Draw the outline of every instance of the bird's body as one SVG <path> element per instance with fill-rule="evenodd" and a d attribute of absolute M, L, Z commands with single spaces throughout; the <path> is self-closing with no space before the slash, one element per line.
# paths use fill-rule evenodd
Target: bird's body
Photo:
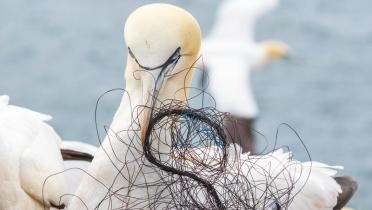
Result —
<path fill-rule="evenodd" d="M 69 206 L 69 210 L 102 209 L 186 209 L 201 208 L 214 209 L 223 207 L 212 201 L 210 195 L 214 190 L 224 206 L 238 206 L 236 198 L 243 196 L 243 205 L 257 204 L 254 209 L 267 208 L 277 210 L 282 208 L 309 210 L 332 210 L 342 189 L 333 178 L 336 172 L 332 167 L 318 163 L 311 165 L 293 160 L 290 154 L 279 151 L 263 156 L 251 156 L 237 151 L 227 153 L 227 166 L 205 177 L 208 183 L 202 182 L 203 174 L 190 170 L 187 176 L 180 175 L 178 168 L 168 168 L 189 162 L 184 168 L 193 168 L 196 159 L 189 154 L 201 152 L 205 164 L 199 165 L 207 171 L 214 167 L 213 157 L 218 156 L 220 148 L 209 147 L 190 149 L 188 153 L 172 153 L 171 149 L 177 143 L 171 129 L 160 130 L 151 140 L 153 129 L 159 128 L 153 122 L 157 109 L 167 107 L 165 111 L 173 110 L 173 105 L 167 106 L 167 102 L 179 102 L 178 107 L 184 105 L 188 95 L 188 88 L 192 79 L 193 66 L 199 54 L 201 34 L 197 21 L 187 12 L 175 6 L 164 4 L 150 4 L 137 9 L 127 20 L 124 33 L 129 52 L 125 74 L 126 82 L 126 92 L 107 132 L 107 136 L 96 154 L 88 171 L 88 175 L 84 177 Z M 187 183 L 199 183 L 196 188 L 188 189 Z M 255 189 L 246 194 L 249 186 L 260 183 Z M 228 188 L 234 188 L 238 194 L 234 195 L 228 192 Z M 227 146 L 229 151 L 235 150 L 235 145 Z M 169 167 L 159 167 L 158 162 L 167 165 Z M 190 190 L 197 190 L 196 194 L 189 195 Z M 215 178 L 211 175 L 219 175 L 226 179 Z M 177 128 L 180 122 L 171 123 Z M 238 178 L 241 184 L 235 184 Z M 284 195 L 279 198 L 272 195 Z M 188 203 L 182 201 L 188 197 Z M 284 199 L 290 197 L 294 199 Z"/>
<path fill-rule="evenodd" d="M 256 21 L 262 16 L 276 7 L 280 1 L 276 0 L 225 0 L 221 4 L 217 13 L 215 23 L 207 37 L 203 40 L 202 53 L 205 66 L 208 71 L 208 89 L 216 102 L 217 109 L 221 111 L 231 113 L 234 118 L 234 122 L 228 121 L 224 124 L 230 128 L 235 127 L 235 129 L 230 129 L 230 133 L 239 133 L 240 135 L 233 135 L 232 141 L 240 144 L 245 152 L 254 150 L 254 136 L 252 130 L 253 122 L 259 116 L 259 111 L 251 86 L 251 75 L 252 71 L 258 69 L 263 64 L 273 59 L 279 58 L 286 53 L 287 50 L 285 45 L 278 42 L 271 42 L 259 43 L 255 40 L 254 35 Z M 238 137 L 241 140 L 237 141 Z"/>
<path fill-rule="evenodd" d="M 147 170 L 142 164 L 137 163 L 136 159 L 141 158 L 141 153 L 135 150 L 129 152 L 128 145 L 139 143 L 135 141 L 131 141 L 130 134 L 123 131 L 129 130 L 139 130 L 138 126 L 133 128 L 128 120 L 114 121 L 110 127 L 106 139 L 101 145 L 87 171 L 88 174 L 84 175 L 82 180 L 75 194 L 79 199 L 73 197 L 69 207 L 70 210 L 96 209 L 114 209 L 123 206 L 127 209 L 139 209 L 149 204 L 145 203 L 139 206 L 133 205 L 124 206 L 127 203 L 131 203 L 130 197 L 127 200 L 124 196 L 133 197 L 133 200 L 140 200 L 144 203 L 143 198 L 146 189 L 142 188 L 139 193 L 137 190 L 130 191 L 130 185 L 136 185 L 145 183 L 143 176 L 139 176 L 135 181 L 129 177 L 136 176 L 139 172 Z M 130 115 L 125 114 L 130 107 L 130 103 L 122 103 L 114 118 L 125 119 L 131 119 Z"/>
<path fill-rule="evenodd" d="M 237 116 L 248 118 L 256 118 L 258 114 L 258 108 L 255 101 L 250 84 L 251 82 L 251 71 L 264 62 L 266 54 L 264 49 L 260 45 L 253 42 L 248 42 L 248 40 L 239 40 L 223 38 L 218 38 L 218 35 L 212 35 L 204 40 L 202 50 L 203 60 L 208 70 L 209 82 L 209 89 L 216 102 L 216 105 L 219 110 L 231 113 Z"/>
<path fill-rule="evenodd" d="M 336 204 L 338 195 L 342 192 L 340 186 L 333 178 L 342 167 L 338 166 L 331 166 L 316 162 L 308 162 L 302 163 L 293 159 L 292 154 L 279 149 L 264 155 L 252 155 L 248 153 L 242 153 L 240 146 L 232 144 L 228 147 L 229 155 L 224 174 L 219 176 L 220 178 L 215 181 L 214 185 L 220 196 L 224 198 L 224 205 L 226 209 L 266 209 L 275 210 L 282 209 L 295 210 L 299 209 L 304 210 L 308 210 L 323 209 L 332 210 Z M 221 148 L 217 147 L 209 147 L 207 148 L 197 148 L 189 151 L 186 157 L 187 165 L 191 168 L 199 168 L 198 164 L 209 161 L 209 165 L 219 164 L 217 160 L 213 161 L 217 153 L 222 153 Z M 206 173 L 202 175 L 210 179 L 210 174 Z M 204 196 L 201 193 L 200 197 Z M 275 207 L 280 206 L 280 208 Z"/>
<path fill-rule="evenodd" d="M 45 208 L 43 206 L 60 205 L 60 198 L 65 192 L 66 183 L 63 176 L 54 176 L 47 180 L 48 177 L 64 170 L 63 162 L 59 147 L 61 141 L 59 137 L 52 128 L 45 122 L 52 117 L 17 106 L 8 105 L 9 97 L 5 96 L 0 96 L 0 186 L 0 209 L 5 210 L 40 210 Z"/>
<path fill-rule="evenodd" d="M 98 148 L 90 144 L 85 143 L 77 141 L 71 141 L 63 140 L 61 144 L 61 150 L 64 161 L 65 172 L 62 174 L 65 176 L 67 183 L 67 194 L 74 194 L 76 191 L 83 177 L 86 173 L 86 171 L 89 167 L 93 158 L 97 152 Z"/>
<path fill-rule="evenodd" d="M 239 56 L 233 55 L 226 56 L 220 55 L 222 56 L 206 56 L 205 58 L 209 71 L 209 88 L 213 97 L 216 102 L 217 109 L 234 114 L 236 116 L 252 119 L 256 118 L 258 114 L 258 108 L 250 85 L 251 81 L 248 61 L 243 58 L 239 59 Z M 207 62 L 212 59 L 215 59 L 219 62 Z"/>

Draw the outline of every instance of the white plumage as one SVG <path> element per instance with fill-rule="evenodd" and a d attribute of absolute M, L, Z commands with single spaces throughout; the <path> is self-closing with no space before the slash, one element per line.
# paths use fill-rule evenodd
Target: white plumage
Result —
<path fill-rule="evenodd" d="M 208 37 L 221 40 L 230 41 L 234 40 L 237 41 L 254 44 L 256 41 L 254 37 L 254 30 L 256 22 L 260 17 L 269 12 L 278 6 L 280 0 L 248 0 L 250 1 L 242 0 L 224 0 L 220 5 L 219 10 L 218 8 L 215 24 L 212 29 Z"/>
<path fill-rule="evenodd" d="M 49 176 L 64 170 L 63 162 L 59 147 L 61 140 L 52 127 L 45 122 L 52 117 L 20 107 L 9 105 L 9 96 L 0 96 L 0 186 L 0 210 L 39 210 L 44 209 L 43 204 L 48 207 L 52 203 L 55 205 L 60 205 L 60 198 L 65 192 L 66 183 L 63 175 L 54 176 L 45 181 Z"/>
<path fill-rule="evenodd" d="M 78 141 L 68 140 L 63 140 L 61 144 L 61 149 L 64 150 L 78 151 L 82 153 L 88 154 L 92 156 L 94 156 L 98 149 L 96 146 L 86 143 Z"/>
<path fill-rule="evenodd" d="M 339 170 L 344 168 L 340 166 L 331 166 L 317 162 L 308 162 L 302 163 L 293 159 L 292 154 L 281 149 L 277 150 L 265 155 L 251 155 L 248 153 L 242 154 L 241 149 L 239 145 L 230 145 L 228 151 L 229 155 L 224 174 L 214 184 L 219 194 L 224 195 L 231 193 L 231 200 L 236 200 L 236 196 L 240 196 L 243 199 L 248 197 L 252 198 L 248 202 L 249 206 L 254 206 L 258 209 L 262 209 L 277 210 L 276 203 L 280 205 L 281 209 L 296 210 L 332 210 L 336 204 L 338 195 L 342 192 L 341 188 L 333 178 Z M 185 159 L 187 164 L 191 168 L 203 171 L 203 163 L 208 163 L 209 166 L 220 164 L 216 160 L 216 154 L 222 155 L 222 148 L 216 147 L 211 147 L 207 148 L 199 148 L 188 150 L 186 156 L 176 158 Z M 208 172 L 202 175 L 207 179 L 211 176 Z M 236 195 L 236 189 L 239 189 L 240 193 Z M 248 195 L 253 192 L 252 196 Z M 226 200 L 229 200 L 228 195 Z"/>
<path fill-rule="evenodd" d="M 86 173 L 86 171 L 89 167 L 91 163 L 90 161 L 82 160 L 65 160 L 64 162 L 65 170 L 64 175 L 68 184 L 68 188 L 67 190 L 68 194 L 74 194 L 76 191 L 80 183 L 82 178 Z M 61 146 L 61 150 L 64 150 L 77 151 L 81 153 L 87 154 L 93 157 L 94 157 L 98 149 L 98 148 L 92 145 L 86 143 L 75 141 L 71 141 L 63 140 Z"/>
<path fill-rule="evenodd" d="M 103 143 L 96 155 L 88 171 L 90 175 L 84 177 L 69 208 L 73 210 L 94 209 L 114 209 L 118 208 L 139 209 L 159 209 L 166 208 L 172 198 L 167 192 L 168 188 L 158 168 L 151 164 L 144 156 L 143 146 L 151 116 L 151 108 L 161 106 L 161 102 L 172 100 L 185 101 L 188 93 L 180 91 L 191 84 L 190 72 L 199 53 L 200 39 L 200 30 L 198 24 L 190 14 L 179 8 L 164 4 L 151 4 L 138 9 L 128 18 L 125 29 L 125 39 L 132 54 L 128 56 L 126 72 L 126 90 L 129 96 L 123 98 Z M 301 163 L 291 159 L 291 155 L 280 150 L 268 155 L 258 156 L 243 154 L 237 148 L 236 152 L 231 151 L 228 161 L 228 167 L 222 173 L 232 176 L 237 176 L 241 173 L 245 184 L 261 183 L 251 195 L 262 204 L 256 209 L 267 208 L 273 210 L 281 209 L 275 204 L 271 205 L 265 198 L 260 196 L 264 192 L 270 192 L 274 194 L 281 194 L 280 190 L 293 186 L 292 193 L 298 193 L 290 204 L 289 209 L 294 210 L 332 210 L 341 191 L 340 187 L 332 177 L 336 173 L 335 168 L 322 164 L 315 163 L 311 166 L 307 163 Z M 169 133 L 162 132 L 155 136 L 163 143 L 158 145 L 154 145 L 157 151 L 156 156 L 160 159 L 171 161 L 178 161 L 167 155 L 171 153 L 168 146 L 172 144 L 172 139 Z M 211 167 L 219 149 L 211 147 L 196 149 L 201 152 L 200 156 Z M 235 181 L 214 186 L 220 193 L 226 190 L 228 185 L 233 186 Z M 189 160 L 191 168 L 193 163 L 191 157 L 178 155 L 178 160 Z M 241 193 L 246 193 L 244 186 L 238 185 Z M 279 204 L 286 198 L 278 197 Z M 160 68 L 152 68 L 161 65 L 165 62 L 164 66 Z M 180 57 L 176 60 L 177 54 L 179 48 Z M 231 146 L 229 150 L 233 150 L 237 147 Z M 176 181 L 175 185 L 183 185 Z M 225 185 L 226 188 L 218 188 Z M 283 196 L 291 196 L 289 193 Z"/>

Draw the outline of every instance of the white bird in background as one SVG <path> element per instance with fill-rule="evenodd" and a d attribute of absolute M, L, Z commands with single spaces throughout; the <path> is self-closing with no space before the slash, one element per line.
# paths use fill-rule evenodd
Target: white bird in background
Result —
<path fill-rule="evenodd" d="M 199 54 L 201 35 L 199 25 L 192 15 L 180 8 L 165 4 L 151 4 L 139 8 L 130 15 L 126 23 L 124 32 L 125 40 L 130 52 L 127 58 L 127 65 L 125 73 L 127 95 L 123 96 L 121 103 L 114 117 L 107 136 L 96 154 L 88 171 L 89 175 L 84 176 L 82 181 L 69 206 L 70 210 L 103 209 L 160 209 L 165 208 L 171 199 L 166 192 L 167 188 L 158 182 L 162 179 L 153 166 L 144 156 L 143 146 L 145 142 L 153 111 L 152 107 L 161 107 L 162 103 L 173 99 L 184 102 L 187 98 L 188 90 L 183 88 L 190 85 L 192 78 L 193 65 Z M 231 162 L 235 157 L 229 155 L 228 166 L 224 172 L 234 175 L 246 173 L 246 179 L 253 183 L 263 183 L 251 196 L 263 203 L 265 198 L 261 197 L 261 192 L 266 192 L 270 189 L 264 189 L 268 184 L 266 178 L 275 177 L 269 185 L 276 186 L 286 186 L 290 177 L 297 180 L 294 187 L 293 193 L 300 192 L 291 202 L 289 210 L 331 210 L 337 203 L 337 198 L 342 198 L 340 186 L 333 177 L 337 172 L 333 168 L 324 164 L 316 163 L 311 167 L 309 163 L 303 163 L 290 159 L 290 154 L 279 151 L 266 156 L 252 156 L 235 152 L 242 165 L 234 167 Z M 161 141 L 167 142 L 158 146 L 160 160 L 165 157 L 169 152 L 170 141 L 169 134 L 160 134 Z M 216 155 L 219 148 L 209 147 L 197 149 L 204 155 Z M 258 204 L 256 209 L 282 209 L 274 202 L 271 206 L 262 206 Z M 265 178 L 260 172 L 270 173 Z M 225 189 L 217 188 L 222 195 Z M 249 164 L 253 164 L 258 167 L 251 168 Z M 345 202 L 350 196 L 340 201 Z M 237 168 L 241 168 L 242 172 L 238 172 Z M 234 150 L 233 144 L 229 149 Z M 187 156 L 179 158 L 189 159 Z M 301 186 L 305 187 L 300 191 Z M 276 191 L 271 193 L 280 193 Z"/>
<path fill-rule="evenodd" d="M 51 126 L 46 123 L 53 117 L 24 108 L 12 105 L 9 105 L 9 97 L 4 95 L 0 97 L 0 183 L 0 210 L 45 210 L 44 206 L 63 209 L 69 201 L 61 197 L 67 193 L 71 193 L 75 192 L 83 172 L 77 169 L 59 173 L 69 168 L 80 168 L 84 170 L 93 158 L 95 147 L 83 143 L 68 141 L 62 143 L 62 153 L 61 150 L 61 139 Z"/>
<path fill-rule="evenodd" d="M 252 71 L 258 69 L 261 65 L 273 60 L 280 59 L 286 57 L 289 51 L 287 45 L 278 41 L 274 41 L 256 42 L 254 35 L 256 20 L 278 6 L 279 0 L 224 0 L 220 5 L 215 22 L 208 36 L 203 40 L 203 44 L 201 52 L 205 66 L 208 71 L 209 85 L 209 89 L 216 102 L 217 109 L 224 112 L 232 113 L 233 119 L 226 120 L 225 124 L 232 136 L 231 140 L 236 141 L 243 147 L 243 151 L 245 152 L 254 150 L 254 135 L 252 131 L 254 122 L 258 115 L 258 108 L 251 87 L 250 75 Z"/>

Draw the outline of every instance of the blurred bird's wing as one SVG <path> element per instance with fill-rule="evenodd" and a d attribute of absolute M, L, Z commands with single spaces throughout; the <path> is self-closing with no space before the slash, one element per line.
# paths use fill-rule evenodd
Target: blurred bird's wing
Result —
<path fill-rule="evenodd" d="M 244 10 L 245 11 L 247 16 L 244 17 L 249 17 L 253 20 L 255 20 L 260 17 L 268 13 L 279 6 L 279 0 L 248 0 L 250 1 L 244 0 L 226 0 L 221 3 L 220 9 L 219 11 L 223 13 L 225 11 L 231 10 L 233 9 L 240 12 L 239 8 Z"/>
<path fill-rule="evenodd" d="M 254 37 L 254 31 L 256 22 L 260 17 L 269 12 L 278 6 L 280 0 L 224 0 L 221 4 L 218 10 L 216 20 L 214 25 L 208 38 L 214 37 L 223 38 L 242 38 L 253 43 L 255 42 Z"/>
<path fill-rule="evenodd" d="M 5 95 L 1 95 L 0 98 L 0 108 L 8 105 L 9 103 L 9 96 Z"/>

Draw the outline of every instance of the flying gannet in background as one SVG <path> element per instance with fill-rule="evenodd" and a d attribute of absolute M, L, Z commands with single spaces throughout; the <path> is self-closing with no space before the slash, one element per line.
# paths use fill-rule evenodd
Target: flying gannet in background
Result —
<path fill-rule="evenodd" d="M 161 186 L 162 178 L 152 164 L 145 158 L 143 149 L 153 113 L 153 107 L 160 107 L 162 103 L 173 99 L 184 102 L 187 98 L 188 90 L 183 88 L 191 85 L 193 66 L 198 56 L 201 42 L 201 32 L 198 24 L 191 14 L 180 8 L 166 4 L 150 4 L 135 10 L 128 18 L 125 26 L 124 35 L 129 52 L 125 74 L 126 88 L 128 95 L 124 95 L 103 143 L 97 152 L 88 170 L 89 175 L 85 175 L 68 208 L 72 210 L 101 209 L 164 209 L 172 198 L 167 193 L 167 186 Z M 345 201 L 336 199 L 342 197 L 342 188 L 333 177 L 336 173 L 336 168 L 319 163 L 301 163 L 290 158 L 290 154 L 279 150 L 267 156 L 254 156 L 238 152 L 234 153 L 244 164 L 237 166 L 243 169 L 238 173 L 233 163 L 228 166 L 223 173 L 246 175 L 245 179 L 250 183 L 262 183 L 251 196 L 258 200 L 257 209 L 266 209 L 277 210 L 281 209 L 280 198 L 271 204 L 264 201 L 261 192 L 270 192 L 264 188 L 269 185 L 276 186 L 288 185 L 288 176 L 298 178 L 294 186 L 293 193 L 299 193 L 292 199 L 288 210 L 331 210 L 339 203 Z M 163 134 L 159 137 L 166 142 L 158 147 L 160 159 L 169 153 L 169 147 L 164 145 L 172 139 L 167 134 Z M 197 150 L 203 155 L 212 155 L 220 148 L 212 147 Z M 227 192 L 217 186 L 216 189 L 222 194 Z M 233 161 L 235 155 L 231 155 L 227 161 Z M 228 148 L 234 151 L 233 145 Z M 266 178 L 262 172 L 268 173 Z M 202 194 L 199 199 L 204 198 Z"/>
<path fill-rule="evenodd" d="M 61 174 L 66 168 L 79 168 L 83 169 L 87 168 L 87 162 L 93 158 L 94 152 L 94 147 L 87 144 L 70 141 L 63 141 L 62 146 L 60 137 L 47 122 L 51 120 L 51 116 L 13 105 L 9 105 L 9 97 L 5 95 L 0 96 L 0 207 L 1 210 L 44 210 L 51 207 L 63 209 L 69 201 L 61 197 L 66 194 L 74 192 L 79 183 L 82 172 L 78 170 L 71 170 Z"/>
<path fill-rule="evenodd" d="M 270 61 L 286 57 L 288 53 L 288 48 L 286 44 L 278 41 L 274 41 L 256 42 L 254 35 L 256 20 L 273 9 L 278 5 L 279 0 L 224 0 L 219 7 L 214 25 L 209 34 L 203 41 L 202 51 L 201 52 L 205 66 L 208 71 L 209 85 L 209 89 L 216 102 L 217 109 L 221 111 L 231 113 L 233 116 L 224 122 L 232 137 L 231 140 L 241 145 L 244 152 L 253 151 L 255 146 L 253 128 L 254 122 L 258 115 L 258 108 L 251 87 L 250 75 L 253 70 L 259 69 L 260 66 Z"/>

